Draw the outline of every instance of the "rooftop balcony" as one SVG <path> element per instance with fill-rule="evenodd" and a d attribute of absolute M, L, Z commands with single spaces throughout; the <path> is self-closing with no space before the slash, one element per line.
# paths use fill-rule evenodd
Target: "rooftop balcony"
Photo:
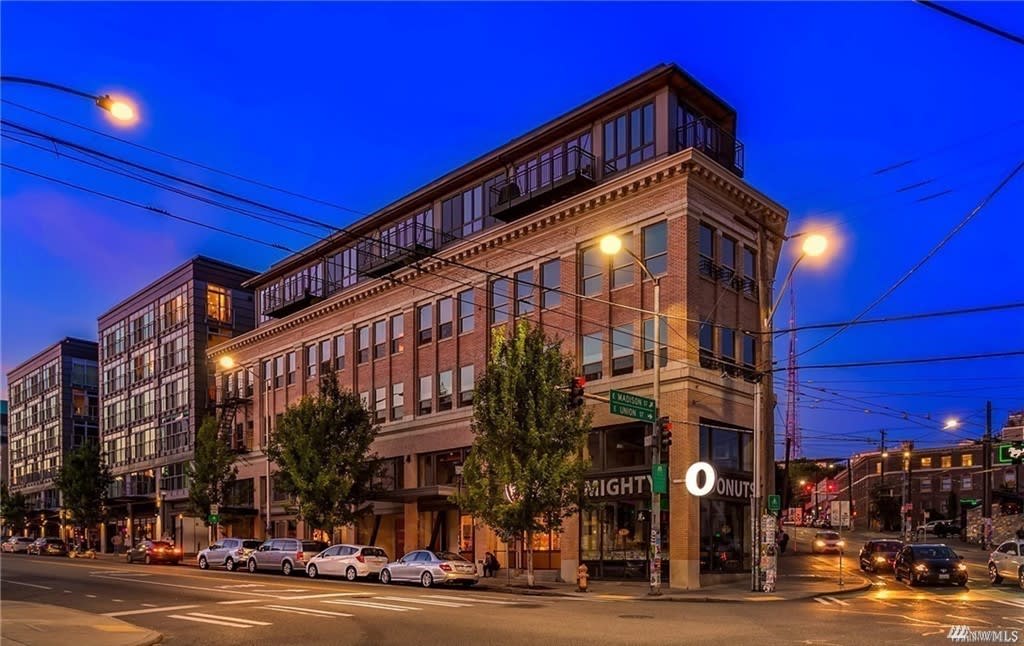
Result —
<path fill-rule="evenodd" d="M 382 230 L 377 238 L 366 240 L 359 245 L 357 255 L 357 271 L 361 276 L 380 277 L 403 267 L 414 261 L 430 255 L 448 241 L 447 237 L 425 223 L 409 220 L 395 226 Z"/>
<path fill-rule="evenodd" d="M 275 292 L 265 294 L 266 303 L 264 312 L 267 316 L 275 318 L 282 318 L 305 308 L 323 299 L 323 284 L 320 279 L 312 276 L 305 275 L 294 277 L 288 280 Z"/>
<path fill-rule="evenodd" d="M 691 148 L 697 149 L 717 162 L 733 173 L 742 178 L 744 174 L 744 146 L 735 137 L 707 118 L 702 118 L 677 128 L 677 144 L 680 150 Z"/>
<path fill-rule="evenodd" d="M 597 182 L 595 157 L 590 153 L 576 146 L 571 146 L 563 153 L 552 155 L 549 160 L 524 166 L 512 176 L 499 181 L 490 189 L 489 202 L 491 216 L 505 222 L 511 222 L 527 214 L 594 186 Z"/>

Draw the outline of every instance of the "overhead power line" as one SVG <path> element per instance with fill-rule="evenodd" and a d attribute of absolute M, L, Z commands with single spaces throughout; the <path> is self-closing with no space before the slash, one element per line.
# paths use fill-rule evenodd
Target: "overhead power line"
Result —
<path fill-rule="evenodd" d="M 845 363 L 799 365 L 800 370 L 809 369 L 843 368 L 856 367 L 869 367 L 895 365 L 926 364 L 952 361 L 994 358 L 1001 358 L 1024 355 L 1024 349 L 1011 351 L 961 355 L 953 355 L 941 357 L 931 357 L 910 359 L 883 360 Z M 775 372 L 782 369 L 770 369 Z"/>
<path fill-rule="evenodd" d="M 855 319 L 848 321 L 814 324 L 801 325 L 789 328 L 772 330 L 771 334 L 780 335 L 798 331 L 886 323 L 959 315 L 981 313 L 1013 309 L 1024 308 L 1024 302 L 1013 302 L 1010 303 L 949 310 L 890 316 L 870 319 Z"/>
<path fill-rule="evenodd" d="M 1022 37 L 991 25 L 982 21 L 945 7 L 929 0 L 916 0 L 917 3 L 925 7 L 939 12 L 956 19 L 1004 38 L 1019 45 L 1024 45 L 1024 37 Z"/>

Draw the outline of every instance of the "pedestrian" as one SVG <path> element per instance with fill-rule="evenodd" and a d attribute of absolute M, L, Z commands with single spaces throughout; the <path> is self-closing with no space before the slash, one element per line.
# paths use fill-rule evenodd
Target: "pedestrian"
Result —
<path fill-rule="evenodd" d="M 483 573 L 484 577 L 494 577 L 500 566 L 494 554 L 488 551 L 485 555 L 483 566 Z"/>
<path fill-rule="evenodd" d="M 114 554 L 119 554 L 121 549 L 122 543 L 122 538 L 119 533 L 115 533 L 111 540 L 111 543 L 114 549 Z"/>
<path fill-rule="evenodd" d="M 780 540 L 779 539 L 780 554 L 785 554 L 789 540 L 789 535 L 783 530 Z"/>

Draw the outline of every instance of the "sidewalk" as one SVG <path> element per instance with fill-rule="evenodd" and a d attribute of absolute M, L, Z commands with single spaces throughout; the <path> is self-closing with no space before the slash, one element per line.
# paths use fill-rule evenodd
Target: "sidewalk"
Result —
<path fill-rule="evenodd" d="M 71 643 L 77 646 L 145 646 L 158 643 L 162 638 L 161 634 L 117 619 L 57 606 L 13 601 L 3 601 L 0 619 L 0 644 L 6 645 L 47 646 L 60 643 Z"/>

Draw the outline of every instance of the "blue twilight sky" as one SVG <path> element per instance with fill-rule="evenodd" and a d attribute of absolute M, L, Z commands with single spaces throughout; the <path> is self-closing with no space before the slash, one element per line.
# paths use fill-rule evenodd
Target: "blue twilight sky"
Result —
<path fill-rule="evenodd" d="M 676 62 L 737 108 L 749 182 L 791 210 L 790 232 L 826 225 L 836 247 L 827 267 L 802 266 L 795 280 L 800 324 L 839 321 L 854 317 L 921 259 L 1024 157 L 1024 47 L 912 3 L 601 4 L 5 3 L 0 6 L 3 74 L 39 78 L 95 92 L 125 92 L 139 102 L 143 122 L 132 130 L 117 130 L 84 101 L 36 88 L 4 84 L 2 98 L 168 152 L 367 213 L 661 62 Z M 262 270 L 283 253 L 4 169 L 2 175 L 2 372 L 66 334 L 95 339 L 97 314 L 198 252 Z M 986 400 L 993 400 L 997 429 L 1010 411 L 1024 408 L 1024 357 L 870 368 L 802 369 L 799 415 L 806 455 L 845 455 L 870 448 L 885 427 L 891 440 L 912 439 L 931 445 L 980 434 Z M 1021 262 L 1023 172 L 921 269 L 870 313 L 872 317 L 1024 302 Z M 870 360 L 1001 352 L 1024 349 L 1024 310 L 1004 311 L 856 327 L 798 359 L 805 366 Z M 291 246 L 306 246 L 309 238 L 69 161 L 61 155 L 4 139 L 3 162 Z M 356 217 L 350 212 L 313 204 L 141 151 L 4 103 L 3 118 L 339 224 Z M 1024 4 L 957 3 L 949 5 L 1016 34 L 1024 34 Z M 797 346 L 805 351 L 830 332 L 805 331 Z M 957 432 L 940 430 L 947 415 L 968 422 Z M 786 328 L 790 310 L 784 302 L 775 320 Z M 873 171 L 907 159 L 913 162 L 879 175 Z M 788 343 L 780 338 L 776 356 L 784 362 Z M 792 264 L 794 245 L 784 258 L 780 274 Z M 780 436 L 785 394 L 780 391 Z"/>

